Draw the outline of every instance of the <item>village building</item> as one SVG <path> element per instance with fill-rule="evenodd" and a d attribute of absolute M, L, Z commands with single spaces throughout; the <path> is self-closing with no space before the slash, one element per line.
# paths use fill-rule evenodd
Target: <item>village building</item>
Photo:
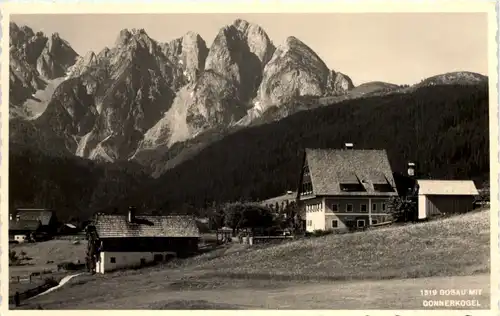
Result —
<path fill-rule="evenodd" d="M 55 211 L 46 209 L 16 209 L 9 214 L 9 235 L 19 242 L 25 241 L 35 234 L 43 234 L 46 236 L 54 236 L 57 232 L 58 226 L 58 222 Z"/>
<path fill-rule="evenodd" d="M 89 242 L 88 261 L 98 274 L 115 270 L 143 266 L 151 263 L 164 261 L 173 256 L 183 256 L 197 251 L 200 234 L 195 218 L 188 216 L 164 216 L 154 215 L 136 216 L 134 210 L 129 210 L 128 215 L 115 215 L 97 214 L 92 225 L 88 226 L 87 231 Z"/>
<path fill-rule="evenodd" d="M 417 186 L 416 190 L 418 197 L 418 220 L 428 219 L 440 215 L 465 213 L 473 209 L 475 197 L 479 194 L 477 188 L 472 180 L 417 180 Z"/>
<path fill-rule="evenodd" d="M 296 197 L 302 211 L 306 231 L 311 232 L 318 230 L 341 230 L 364 227 L 391 220 L 388 214 L 388 200 L 398 194 L 386 150 L 352 150 L 352 144 L 346 144 L 346 149 L 306 149 L 303 160 L 298 192 Z"/>
<path fill-rule="evenodd" d="M 29 241 L 31 235 L 39 232 L 41 227 L 41 222 L 37 220 L 9 220 L 9 240 L 15 241 L 21 243 Z"/>
<path fill-rule="evenodd" d="M 281 212 L 285 210 L 289 205 L 296 202 L 296 200 L 297 192 L 293 191 L 287 191 L 287 192 L 279 196 L 274 197 L 264 200 L 258 203 L 262 206 L 264 206 L 276 212 Z"/>

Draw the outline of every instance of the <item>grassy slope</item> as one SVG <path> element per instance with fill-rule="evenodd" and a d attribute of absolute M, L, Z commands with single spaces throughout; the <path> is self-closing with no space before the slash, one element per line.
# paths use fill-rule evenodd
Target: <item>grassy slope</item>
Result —
<path fill-rule="evenodd" d="M 406 226 L 380 229 L 367 232 L 325 237 L 289 243 L 250 252 L 240 255 L 236 253 L 198 265 L 198 269 L 213 270 L 212 274 L 220 276 L 232 276 L 236 278 L 327 279 L 377 279 L 459 275 L 467 275 L 489 271 L 490 257 L 489 247 L 490 235 L 488 210 L 464 215 L 439 221 Z"/>
<path fill-rule="evenodd" d="M 157 303 L 168 299 L 187 300 L 186 306 L 200 304 L 195 300 L 203 300 L 202 294 L 220 303 L 231 304 L 244 297 L 235 298 L 226 293 L 246 292 L 251 289 L 265 298 L 267 294 L 284 288 L 291 295 L 297 291 L 318 291 L 318 287 L 307 290 L 306 286 L 319 285 L 322 281 L 363 279 L 362 281 L 344 283 L 328 282 L 321 286 L 355 287 L 354 291 L 362 291 L 366 286 L 381 287 L 381 294 L 388 287 L 399 286 L 398 291 L 416 291 L 412 282 L 378 283 L 388 281 L 368 281 L 376 279 L 469 275 L 490 272 L 490 248 L 489 211 L 481 211 L 448 219 L 409 226 L 386 228 L 368 232 L 324 237 L 292 242 L 276 246 L 247 248 L 236 244 L 233 249 L 216 257 L 211 253 L 186 260 L 176 267 L 156 267 L 147 269 L 123 271 L 104 275 L 79 277 L 63 288 L 36 300 L 31 304 L 41 304 L 46 308 L 135 308 L 142 305 L 146 308 L 166 308 L 171 303 Z M 317 308 L 332 301 L 325 297 L 325 301 L 309 302 Z M 379 307 L 384 308 L 383 302 L 390 297 L 380 297 Z M 450 283 L 458 287 L 461 279 L 457 278 L 455 284 L 452 277 Z M 434 282 L 434 286 L 440 285 L 442 278 Z M 347 293 L 340 291 L 337 296 L 344 297 Z M 193 298 L 199 292 L 201 297 Z M 477 276 L 484 281 L 485 276 Z M 398 301 L 395 305 L 403 303 Z"/>

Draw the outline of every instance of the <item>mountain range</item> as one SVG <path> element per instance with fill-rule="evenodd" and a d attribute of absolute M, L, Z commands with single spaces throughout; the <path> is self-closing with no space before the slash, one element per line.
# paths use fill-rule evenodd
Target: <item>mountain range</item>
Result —
<path fill-rule="evenodd" d="M 301 115 L 318 108 L 344 104 L 349 101 L 379 98 L 384 96 L 413 95 L 423 88 L 435 86 L 474 86 L 484 84 L 488 78 L 479 74 L 468 72 L 454 72 L 427 78 L 412 86 L 375 81 L 355 86 L 349 76 L 328 67 L 318 54 L 296 37 L 291 36 L 276 46 L 263 29 L 257 25 L 237 18 L 231 25 L 222 26 L 209 48 L 201 35 L 190 31 L 183 36 L 166 43 L 155 41 L 143 29 L 121 30 L 117 36 L 114 46 L 80 56 L 57 33 L 49 35 L 34 31 L 28 27 L 10 23 L 9 106 L 11 156 L 19 163 L 35 163 L 22 159 L 27 153 L 47 157 L 51 160 L 93 168 L 97 178 L 104 174 L 113 178 L 112 183 L 118 183 L 119 170 L 126 169 L 124 181 L 135 186 L 149 176 L 160 178 L 188 160 L 196 159 L 203 150 L 234 134 L 263 125 L 276 124 L 290 116 Z M 118 195 L 130 191 L 124 188 Z"/>
<path fill-rule="evenodd" d="M 155 42 L 143 29 L 123 30 L 119 32 L 114 46 L 80 56 L 57 33 L 47 36 L 28 27 L 10 23 L 10 110 L 11 142 L 37 147 L 51 154 L 69 154 L 101 162 L 134 161 L 149 169 L 156 177 L 165 172 L 165 166 L 173 166 L 195 152 L 182 144 L 204 134 L 221 134 L 257 123 L 277 120 L 296 112 L 321 104 L 321 100 L 338 101 L 381 91 L 388 92 L 403 88 L 398 85 L 376 82 L 354 87 L 352 80 L 346 75 L 328 68 L 324 61 L 306 44 L 292 36 L 276 47 L 261 27 L 238 18 L 232 24 L 222 27 L 209 48 L 199 34 L 188 32 L 183 36 L 166 43 Z M 480 74 L 465 73 L 468 81 L 484 80 Z M 464 73 L 458 73 L 449 82 L 464 78 Z M 169 150 L 175 145 L 182 160 Z"/>

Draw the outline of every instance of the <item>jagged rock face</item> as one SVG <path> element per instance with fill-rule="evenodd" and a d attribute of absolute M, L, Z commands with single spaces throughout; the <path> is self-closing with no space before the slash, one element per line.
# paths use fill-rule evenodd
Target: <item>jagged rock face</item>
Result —
<path fill-rule="evenodd" d="M 53 33 L 46 41 L 45 46 L 37 60 L 37 69 L 41 76 L 48 79 L 52 79 L 65 76 L 68 68 L 75 64 L 78 55 L 70 46 L 66 41 L 60 38 L 58 33 Z"/>
<path fill-rule="evenodd" d="M 354 88 L 354 85 L 351 79 L 347 76 L 339 72 L 334 72 L 336 71 L 331 70 L 327 80 L 326 87 L 326 91 L 325 95 L 336 95 L 343 94 L 350 90 Z"/>
<path fill-rule="evenodd" d="M 144 133 L 156 123 L 162 115 L 171 105 L 174 95 L 170 78 L 174 72 L 173 65 L 162 53 L 159 45 L 142 30 L 122 30 L 116 41 L 117 46 L 110 50 L 106 49 L 94 57 L 90 55 L 87 62 L 83 61 L 81 65 L 86 71 L 76 67 L 71 75 L 79 74 L 83 81 L 87 90 L 93 93 L 96 105 L 96 109 L 99 114 L 94 127 L 80 142 L 77 151 L 77 155 L 98 160 L 114 161 L 128 159 L 135 150 Z"/>
<path fill-rule="evenodd" d="M 235 82 L 239 91 L 240 100 L 247 100 L 253 97 L 262 79 L 262 72 L 265 66 L 270 59 L 275 49 L 269 38 L 263 29 L 256 25 L 241 20 L 237 20 L 232 24 L 221 29 L 210 48 L 205 65 L 206 70 L 212 70 Z"/>
<path fill-rule="evenodd" d="M 137 151 L 136 156 L 140 155 L 142 151 L 160 147 L 168 147 L 177 142 L 185 141 L 202 132 L 211 129 L 226 126 L 242 117 L 246 111 L 245 107 L 238 98 L 238 92 L 232 81 L 210 70 L 202 73 L 196 83 L 194 83 L 182 88 L 177 95 L 171 108 L 160 121 L 147 132 Z"/>
<path fill-rule="evenodd" d="M 176 39 L 166 44 L 162 44 L 162 50 L 166 57 L 174 64 L 182 70 L 183 83 L 195 82 L 202 71 L 203 71 L 206 58 L 208 54 L 208 49 L 205 42 L 198 33 L 188 32 L 181 38 Z"/>
<path fill-rule="evenodd" d="M 173 145 L 193 139 L 197 135 L 214 135 L 213 139 L 235 125 L 249 125 L 263 114 L 270 105 L 283 108 L 278 118 L 306 107 L 290 101 L 299 96 L 320 96 L 341 94 L 353 87 L 352 81 L 344 74 L 330 70 L 311 49 L 292 36 L 277 49 L 260 26 L 239 19 L 230 25 L 221 28 L 209 50 L 200 35 L 192 32 L 166 43 L 159 43 L 149 37 L 143 29 L 121 30 L 113 47 L 107 47 L 99 52 L 89 52 L 80 58 L 57 33 L 46 38 L 41 32 L 35 34 L 30 28 L 11 25 L 10 50 L 11 55 L 10 76 L 11 88 L 10 95 L 11 103 L 21 103 L 35 91 L 40 103 L 25 102 L 24 106 L 43 114 L 32 116 L 32 128 L 15 121 L 15 134 L 22 137 L 24 142 L 31 142 L 24 136 L 37 130 L 45 142 L 49 140 L 61 151 L 96 160 L 112 162 L 133 159 L 150 166 L 153 160 L 157 167 L 161 165 Z M 39 106 L 41 101 L 46 108 Z"/>
<path fill-rule="evenodd" d="M 36 33 L 30 28 L 26 26 L 19 27 L 11 21 L 9 31 L 9 48 L 10 58 L 9 73 L 11 105 L 20 106 L 32 94 L 37 90 L 43 89 L 46 85 L 46 80 L 49 80 L 64 76 L 68 68 L 74 64 L 78 55 L 57 33 L 53 34 L 48 38 L 41 32 Z"/>
<path fill-rule="evenodd" d="M 272 58 L 266 66 L 264 70 L 264 76 L 260 86 L 257 101 L 265 111 L 266 106 L 278 104 L 291 101 L 294 97 L 303 96 L 319 96 L 331 93 L 333 89 L 342 89 L 346 87 L 352 86 L 352 82 L 345 82 L 347 81 L 344 75 L 338 76 L 329 70 L 326 65 L 315 52 L 302 42 L 294 37 L 288 37 L 283 45 L 279 46 L 276 50 Z"/>

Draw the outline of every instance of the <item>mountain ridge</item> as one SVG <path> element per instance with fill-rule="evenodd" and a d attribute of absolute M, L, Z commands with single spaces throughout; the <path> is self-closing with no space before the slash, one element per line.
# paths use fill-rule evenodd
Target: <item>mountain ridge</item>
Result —
<path fill-rule="evenodd" d="M 351 99 L 396 93 L 412 93 L 417 87 L 440 84 L 476 84 L 488 78 L 479 74 L 459 72 L 436 75 L 410 87 L 378 82 L 366 83 L 355 87 L 350 77 L 328 67 L 315 51 L 294 36 L 287 37 L 284 42 L 276 46 L 261 26 L 237 18 L 233 23 L 221 27 L 210 48 L 199 34 L 189 30 L 180 37 L 164 43 L 151 39 L 144 29 L 124 29 L 119 32 L 113 47 L 105 47 L 99 52 L 88 52 L 83 56 L 78 56 L 67 42 L 56 33 L 48 36 L 11 22 L 10 29 L 10 108 L 11 143 L 34 147 L 49 154 L 60 155 L 72 155 L 100 162 L 112 163 L 129 161 L 140 165 L 155 177 L 195 155 L 206 146 L 244 128 L 277 121 L 295 113 Z M 15 72 L 21 65 L 22 71 Z"/>

